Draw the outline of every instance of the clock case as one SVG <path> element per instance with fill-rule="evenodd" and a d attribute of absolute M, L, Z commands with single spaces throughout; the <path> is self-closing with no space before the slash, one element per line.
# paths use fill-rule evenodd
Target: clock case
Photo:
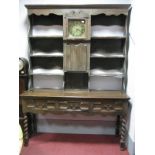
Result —
<path fill-rule="evenodd" d="M 19 75 L 21 76 L 24 75 L 22 76 L 27 76 L 28 74 L 28 66 L 29 68 L 28 61 L 26 59 L 21 57 L 20 59 L 19 57 L 19 61 L 22 63 L 22 67 L 23 68 L 19 69 Z"/>
<path fill-rule="evenodd" d="M 64 21 L 63 25 L 64 25 L 63 29 L 64 33 L 64 38 L 62 39 L 67 40 L 90 40 L 90 35 L 91 37 L 90 31 L 91 33 L 90 27 L 91 23 L 90 16 L 88 15 L 84 15 L 80 17 L 77 15 L 77 18 L 75 14 L 74 17 L 67 15 L 65 17 L 64 15 L 63 23 Z M 85 32 L 84 30 L 84 35 L 80 37 L 78 36 L 70 36 L 69 33 L 70 30 L 68 29 L 70 28 L 69 24 L 70 22 L 74 22 L 75 21 L 85 21 L 84 24 Z"/>
<path fill-rule="evenodd" d="M 87 89 L 88 87 L 88 83 L 85 81 L 89 81 L 88 80 L 90 65 L 90 48 L 91 28 L 91 16 L 87 14 L 81 12 L 75 11 L 77 12 L 72 11 L 70 14 L 66 14 L 63 18 L 63 28 L 64 36 L 63 34 L 64 46 L 64 56 L 63 67 L 65 74 L 64 78 L 66 82 L 65 83 L 64 87 L 67 89 L 72 89 L 70 88 L 79 89 Z M 84 33 L 82 36 L 73 36 L 69 35 L 70 23 L 76 21 L 85 21 L 84 24 L 83 22 L 85 30 Z M 77 84 L 77 85 L 75 84 L 76 82 Z"/>
<path fill-rule="evenodd" d="M 29 64 L 26 58 L 21 57 L 20 56 L 19 61 L 21 61 L 22 65 L 23 66 L 21 70 L 19 70 L 19 95 L 23 93 L 24 91 L 28 90 L 28 86 L 29 74 L 28 75 Z M 27 113 L 28 121 L 28 130 L 30 137 L 36 133 L 36 118 L 35 114 Z M 24 131 L 24 115 L 22 110 L 22 106 L 20 98 L 19 99 L 19 122 L 23 131 Z"/>

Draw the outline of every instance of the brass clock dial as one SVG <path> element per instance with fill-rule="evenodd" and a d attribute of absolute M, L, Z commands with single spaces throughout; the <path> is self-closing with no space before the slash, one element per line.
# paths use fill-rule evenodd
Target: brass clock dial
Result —
<path fill-rule="evenodd" d="M 72 37 L 78 38 L 86 36 L 85 35 L 85 20 L 70 20 L 69 23 L 69 28 L 68 26 L 69 30 L 69 36 Z"/>
<path fill-rule="evenodd" d="M 22 60 L 19 59 L 19 71 L 20 71 L 24 68 L 24 64 Z"/>

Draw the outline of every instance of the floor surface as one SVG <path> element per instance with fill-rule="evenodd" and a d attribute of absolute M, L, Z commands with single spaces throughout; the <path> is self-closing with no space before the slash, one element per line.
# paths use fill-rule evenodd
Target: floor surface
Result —
<path fill-rule="evenodd" d="M 21 155 L 129 155 L 127 150 L 124 151 L 120 151 L 119 141 L 119 137 L 111 136 L 100 135 L 96 135 L 68 134 L 49 134 L 46 133 L 42 134 L 38 134 L 30 139 L 29 141 L 29 145 L 27 147 L 23 147 L 22 150 Z"/>

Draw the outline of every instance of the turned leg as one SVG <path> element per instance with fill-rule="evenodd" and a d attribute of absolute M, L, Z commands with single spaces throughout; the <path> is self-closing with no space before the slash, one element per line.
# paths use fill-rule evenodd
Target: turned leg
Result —
<path fill-rule="evenodd" d="M 126 145 L 127 133 L 126 123 L 126 119 L 124 115 L 122 116 L 121 117 L 121 131 L 120 136 L 121 136 L 120 140 L 120 144 L 121 150 L 125 150 L 126 149 Z"/>
<path fill-rule="evenodd" d="M 117 136 L 119 136 L 120 132 L 120 115 L 117 115 L 116 125 L 115 134 Z"/>
<path fill-rule="evenodd" d="M 28 115 L 24 114 L 23 128 L 23 134 L 24 146 L 27 146 L 28 144 L 29 139 L 28 128 L 28 121 L 27 116 Z"/>

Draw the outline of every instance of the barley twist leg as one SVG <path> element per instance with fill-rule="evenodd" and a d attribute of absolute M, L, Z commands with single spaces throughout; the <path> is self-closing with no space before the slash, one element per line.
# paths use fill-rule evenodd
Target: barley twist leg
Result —
<path fill-rule="evenodd" d="M 23 125 L 24 123 L 23 128 L 24 131 L 23 131 L 24 145 L 27 146 L 28 144 L 29 139 L 28 128 L 28 121 L 27 116 L 28 115 L 24 114 L 24 118 Z"/>
<path fill-rule="evenodd" d="M 120 140 L 120 144 L 121 150 L 125 150 L 126 148 L 126 144 L 127 134 L 126 121 L 125 116 L 122 116 L 121 119 L 121 131 L 120 136 L 121 136 Z"/>

